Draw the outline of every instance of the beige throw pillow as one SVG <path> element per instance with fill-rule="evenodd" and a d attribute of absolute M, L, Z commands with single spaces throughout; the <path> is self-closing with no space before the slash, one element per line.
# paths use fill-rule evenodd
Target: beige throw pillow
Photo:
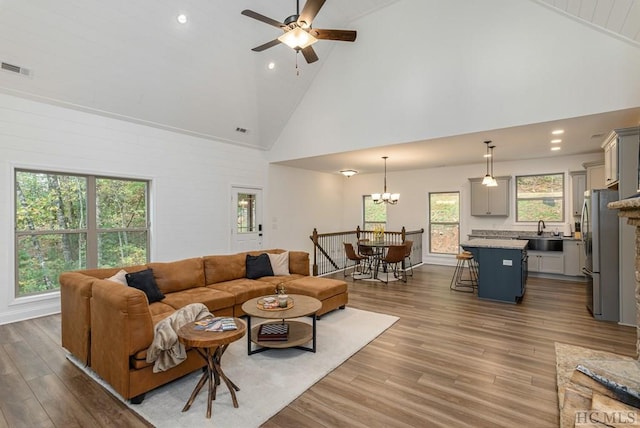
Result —
<path fill-rule="evenodd" d="M 286 276 L 290 275 L 289 268 L 289 251 L 278 254 L 274 254 L 268 253 L 274 276 Z"/>
<path fill-rule="evenodd" d="M 117 282 L 123 285 L 128 285 L 126 278 L 126 276 L 127 272 L 122 269 L 114 275 L 105 279 Z"/>

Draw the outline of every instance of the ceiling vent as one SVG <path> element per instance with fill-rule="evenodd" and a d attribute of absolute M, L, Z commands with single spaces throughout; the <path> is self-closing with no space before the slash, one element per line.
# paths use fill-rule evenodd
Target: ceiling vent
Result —
<path fill-rule="evenodd" d="M 590 138 L 594 139 L 598 138 L 597 139 L 601 138 L 605 136 L 605 133 L 601 132 L 599 133 L 593 134 Z"/>
<path fill-rule="evenodd" d="M 0 68 L 7 71 L 27 76 L 31 76 L 31 70 L 30 70 L 26 68 L 11 64 L 5 62 L 1 62 Z"/>

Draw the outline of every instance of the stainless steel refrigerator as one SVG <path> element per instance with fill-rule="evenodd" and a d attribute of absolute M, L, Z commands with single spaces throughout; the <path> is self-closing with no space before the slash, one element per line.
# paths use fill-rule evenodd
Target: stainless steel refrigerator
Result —
<path fill-rule="evenodd" d="M 593 189 L 585 192 L 584 204 L 581 219 L 582 238 L 586 255 L 583 270 L 588 282 L 587 299 L 587 307 L 596 320 L 619 321 L 619 222 L 617 211 L 608 209 L 606 204 L 618 200 L 618 191 L 606 189 Z"/>

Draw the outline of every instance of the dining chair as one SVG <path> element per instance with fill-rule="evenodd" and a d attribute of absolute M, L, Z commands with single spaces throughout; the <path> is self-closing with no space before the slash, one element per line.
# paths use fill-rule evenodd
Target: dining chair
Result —
<path fill-rule="evenodd" d="M 413 276 L 413 267 L 411 261 L 411 254 L 413 242 L 412 240 L 405 240 L 404 243 L 405 248 L 404 265 L 404 274 L 408 276 Z M 407 270 L 411 270 L 411 275 L 407 274 Z"/>
<path fill-rule="evenodd" d="M 388 283 L 388 277 L 389 267 L 391 267 L 395 278 L 400 279 L 404 282 L 407 282 L 407 278 L 405 273 L 403 271 L 401 264 L 405 258 L 406 250 L 405 245 L 390 245 L 385 255 L 382 259 L 383 264 L 386 268 L 387 275 L 385 280 L 379 279 L 383 282 Z"/>
<path fill-rule="evenodd" d="M 366 275 L 366 264 L 368 257 L 358 254 L 351 243 L 343 242 L 344 246 L 346 259 L 354 262 L 352 274 L 351 275 L 353 280 L 359 279 L 361 278 L 356 278 L 356 273 L 362 275 Z M 347 272 L 349 267 L 347 261 L 345 261 L 345 268 L 343 272 L 345 277 L 347 276 Z"/>

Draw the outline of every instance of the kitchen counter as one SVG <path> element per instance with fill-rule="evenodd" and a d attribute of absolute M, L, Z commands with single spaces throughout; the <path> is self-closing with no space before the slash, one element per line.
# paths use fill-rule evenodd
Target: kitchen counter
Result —
<path fill-rule="evenodd" d="M 492 248 L 512 249 L 523 250 L 527 247 L 529 241 L 520 239 L 473 239 L 460 243 L 462 247 Z"/>
<path fill-rule="evenodd" d="M 527 249 L 528 241 L 520 239 L 473 239 L 460 244 L 464 249 L 470 251 L 478 265 L 478 297 L 485 299 L 511 303 L 518 303 L 524 295 L 527 277 Z"/>

